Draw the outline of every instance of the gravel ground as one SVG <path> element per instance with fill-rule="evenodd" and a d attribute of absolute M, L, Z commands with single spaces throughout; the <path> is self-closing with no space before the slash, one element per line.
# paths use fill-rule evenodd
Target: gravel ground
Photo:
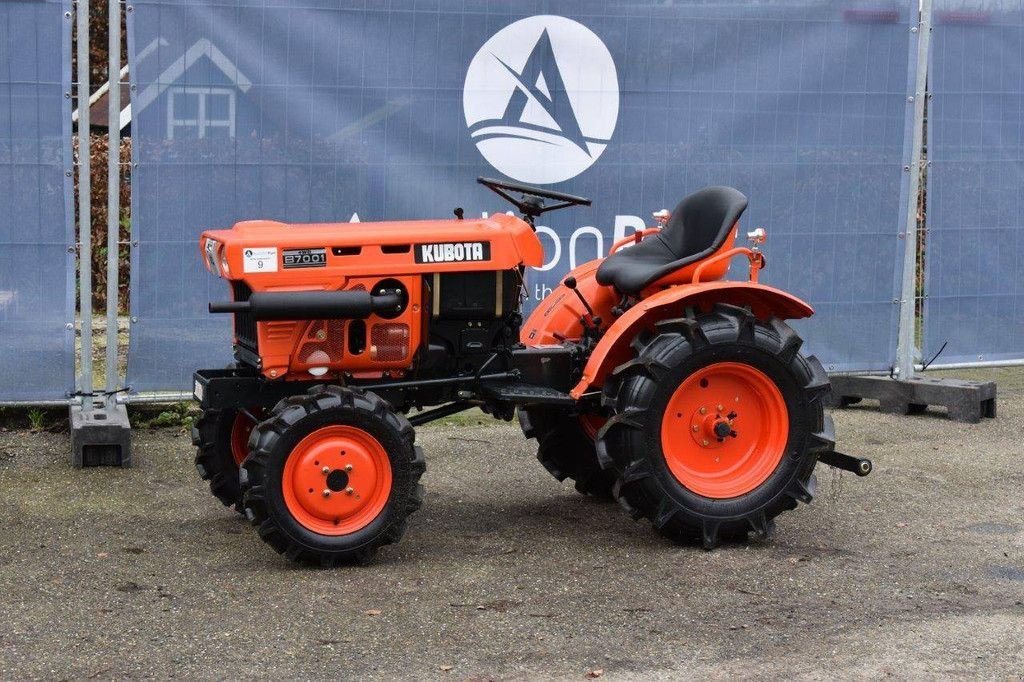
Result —
<path fill-rule="evenodd" d="M 937 414 L 897 418 L 860 406 L 834 413 L 842 450 L 874 459 L 875 472 L 865 480 L 819 467 L 819 496 L 815 503 L 781 517 L 772 543 L 725 546 L 713 552 L 671 545 L 612 505 L 585 498 L 547 476 L 514 425 L 422 427 L 418 440 L 427 452 L 426 500 L 401 544 L 383 550 L 373 566 L 324 571 L 293 567 L 263 544 L 245 521 L 212 499 L 192 468 L 189 437 L 174 428 L 135 432 L 135 466 L 128 470 L 70 470 L 67 434 L 0 432 L 0 678 L 78 678 L 173 677 L 512 679 L 646 679 L 687 677 L 772 678 L 976 677 L 1020 679 L 1024 668 L 1024 517 L 1021 426 L 1024 421 L 1024 371 L 978 375 L 1000 380 L 999 418 L 976 425 L 956 424 Z"/>

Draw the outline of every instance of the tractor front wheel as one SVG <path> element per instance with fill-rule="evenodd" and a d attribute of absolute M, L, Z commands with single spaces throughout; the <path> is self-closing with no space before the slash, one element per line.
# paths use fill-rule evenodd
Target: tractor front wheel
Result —
<path fill-rule="evenodd" d="M 292 561 L 328 566 L 369 560 L 379 547 L 398 541 L 406 529 L 407 517 L 422 505 L 422 488 L 418 482 L 425 469 L 422 451 L 414 445 L 414 430 L 407 420 L 376 394 L 337 386 L 319 386 L 300 396 L 284 399 L 252 432 L 249 443 L 251 454 L 242 465 L 241 478 L 245 511 L 265 542 Z"/>
<path fill-rule="evenodd" d="M 579 493 L 612 500 L 612 487 L 616 479 L 615 472 L 602 469 L 598 462 L 594 442 L 597 433 L 606 420 L 598 414 L 575 414 L 543 407 L 520 408 L 518 414 L 521 427 L 525 437 L 537 439 L 538 445 L 537 458 L 547 471 L 559 481 L 569 478 L 574 481 L 575 488 Z"/>
<path fill-rule="evenodd" d="M 817 456 L 835 446 L 831 419 L 823 414 L 822 401 L 830 388 L 827 376 L 816 358 L 800 355 L 801 338 L 781 320 L 759 321 L 746 309 L 718 304 L 713 313 L 660 322 L 653 333 L 637 342 L 638 356 L 616 369 L 604 388 L 604 402 L 614 413 L 598 435 L 597 450 L 602 466 L 622 472 L 614 488 L 617 499 L 637 517 L 648 517 L 661 533 L 677 541 L 697 540 L 710 550 L 722 539 L 744 537 L 750 530 L 765 538 L 772 532 L 775 516 L 813 498 Z"/>
<path fill-rule="evenodd" d="M 202 480 L 208 481 L 212 494 L 225 505 L 242 512 L 239 478 L 239 467 L 248 454 L 247 441 L 255 423 L 251 417 L 243 412 L 232 409 L 219 410 L 210 409 L 204 411 L 192 427 L 192 440 L 196 447 L 195 466 Z M 250 414 L 260 414 L 257 410 L 250 410 Z"/>

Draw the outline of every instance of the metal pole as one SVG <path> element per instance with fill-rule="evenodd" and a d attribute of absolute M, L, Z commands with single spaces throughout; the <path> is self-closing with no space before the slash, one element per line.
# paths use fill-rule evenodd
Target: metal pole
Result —
<path fill-rule="evenodd" d="M 79 404 L 79 399 L 75 398 L 67 398 L 63 399 L 39 400 L 32 400 L 0 401 L 0 408 L 10 407 L 14 408 L 37 407 L 73 407 Z"/>
<path fill-rule="evenodd" d="M 900 380 L 909 380 L 914 376 L 915 332 L 915 290 L 917 267 L 917 209 L 920 190 L 920 177 L 923 142 L 923 127 L 931 26 L 931 0 L 921 0 L 919 25 L 910 29 L 917 34 L 917 66 L 913 96 L 914 112 L 911 157 L 909 168 L 910 178 L 906 219 L 904 230 L 904 255 L 896 363 L 895 370 Z"/>
<path fill-rule="evenodd" d="M 978 361 L 969 362 L 947 363 L 937 363 L 928 365 L 927 370 L 945 370 L 976 369 L 1010 367 L 1019 367 L 1024 366 L 1024 359 L 1008 359 L 1006 360 Z M 914 367 L 919 371 L 923 369 L 922 364 L 918 364 Z"/>
<path fill-rule="evenodd" d="M 119 394 L 117 402 L 124 405 L 149 404 L 170 404 L 191 401 L 194 397 L 192 393 L 188 392 L 157 392 L 157 393 Z"/>
<path fill-rule="evenodd" d="M 80 391 L 85 394 L 81 407 L 87 411 L 92 409 L 93 401 L 90 395 L 93 390 L 92 338 L 91 205 L 90 138 L 90 99 L 91 91 L 89 60 L 89 0 L 77 0 L 77 44 L 76 48 L 77 64 L 76 72 L 78 104 L 78 160 L 79 262 L 79 301 L 81 332 L 80 365 Z"/>
<path fill-rule="evenodd" d="M 120 0 L 109 0 L 108 31 L 109 36 L 108 45 L 109 54 L 108 73 L 109 90 L 108 131 L 107 263 L 106 318 L 106 387 L 108 408 L 113 408 L 116 402 L 114 393 L 119 379 L 118 364 L 118 312 L 120 180 L 120 114 L 121 110 L 120 93 L 121 12 Z"/>

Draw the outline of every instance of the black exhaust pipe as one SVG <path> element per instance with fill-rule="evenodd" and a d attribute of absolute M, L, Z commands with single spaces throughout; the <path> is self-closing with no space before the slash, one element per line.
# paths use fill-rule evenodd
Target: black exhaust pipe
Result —
<path fill-rule="evenodd" d="M 365 319 L 372 313 L 387 313 L 392 316 L 404 307 L 405 302 L 399 293 L 391 292 L 373 295 L 366 291 L 298 291 L 294 292 L 253 292 L 247 301 L 210 302 L 209 313 L 249 313 L 255 321 L 322 319 Z"/>

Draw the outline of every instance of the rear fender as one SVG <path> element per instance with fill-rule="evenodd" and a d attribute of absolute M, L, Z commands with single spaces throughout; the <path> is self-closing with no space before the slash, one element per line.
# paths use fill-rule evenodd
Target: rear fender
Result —
<path fill-rule="evenodd" d="M 773 316 L 783 319 L 799 319 L 811 316 L 814 310 L 802 300 L 779 289 L 751 282 L 713 281 L 704 283 L 676 286 L 649 296 L 632 307 L 609 327 L 593 351 L 584 369 L 582 378 L 570 393 L 577 400 L 592 387 L 600 387 L 613 369 L 633 357 L 630 345 L 635 336 L 643 330 L 653 330 L 655 322 L 684 315 L 687 307 L 696 306 L 705 311 L 710 310 L 716 302 L 748 307 L 758 319 L 765 320 Z"/>

